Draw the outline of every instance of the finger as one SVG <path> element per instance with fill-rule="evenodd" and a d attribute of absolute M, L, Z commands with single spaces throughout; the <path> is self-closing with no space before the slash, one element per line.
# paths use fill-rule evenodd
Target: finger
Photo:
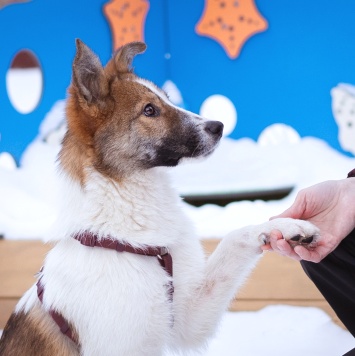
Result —
<path fill-rule="evenodd" d="M 278 230 L 273 230 L 270 234 L 270 243 L 271 249 L 268 250 L 272 250 L 284 256 L 286 256 L 299 261 L 300 257 L 294 252 L 292 246 L 283 238 L 282 233 Z"/>
<path fill-rule="evenodd" d="M 272 249 L 274 250 L 278 250 L 278 246 L 277 243 L 279 240 L 283 240 L 283 236 L 281 232 L 278 230 L 272 230 L 269 236 L 269 243 Z"/>
<path fill-rule="evenodd" d="M 290 245 L 287 241 L 283 240 L 278 240 L 276 243 L 277 248 L 284 254 L 290 255 L 293 251 L 292 247 Z"/>
<path fill-rule="evenodd" d="M 319 250 L 319 249 L 312 250 L 308 250 L 308 249 L 302 246 L 296 246 L 294 250 L 297 255 L 303 260 L 311 262 L 317 263 L 321 261 L 324 255 L 321 254 Z"/>
<path fill-rule="evenodd" d="M 261 248 L 263 251 L 272 251 L 272 248 L 270 244 L 264 244 L 266 245 L 262 245 Z"/>
<path fill-rule="evenodd" d="M 268 242 L 261 246 L 261 249 L 264 251 L 272 251 L 273 249 L 272 244 L 271 246 L 270 240 L 273 240 L 273 244 L 275 247 L 276 240 L 281 238 L 282 240 L 282 235 L 280 231 L 276 230 L 275 230 L 271 232 L 267 239 Z"/>
<path fill-rule="evenodd" d="M 295 252 L 289 243 L 285 240 L 281 240 L 277 241 L 277 247 L 281 254 L 285 256 L 289 257 L 298 261 L 301 259 L 299 255 Z"/>

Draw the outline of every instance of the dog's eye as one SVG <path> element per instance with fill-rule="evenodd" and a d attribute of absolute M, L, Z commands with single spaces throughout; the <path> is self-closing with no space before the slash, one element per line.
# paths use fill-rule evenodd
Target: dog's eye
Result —
<path fill-rule="evenodd" d="M 150 104 L 147 104 L 144 109 L 144 115 L 148 117 L 154 117 L 158 115 L 158 111 Z"/>

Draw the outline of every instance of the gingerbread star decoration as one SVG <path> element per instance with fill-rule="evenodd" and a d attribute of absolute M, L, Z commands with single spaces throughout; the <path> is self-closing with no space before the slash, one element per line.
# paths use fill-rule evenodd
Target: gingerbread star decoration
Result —
<path fill-rule="evenodd" d="M 253 0 L 205 0 L 205 8 L 202 16 L 195 28 L 196 32 L 200 35 L 210 37 L 217 41 L 225 50 L 228 56 L 233 59 L 239 56 L 242 47 L 247 40 L 255 34 L 266 30 L 268 26 L 267 22 L 261 15 L 255 5 Z"/>
<path fill-rule="evenodd" d="M 11 4 L 22 3 L 27 2 L 32 0 L 0 0 L 0 9 L 2 9 L 2 8 Z"/>
<path fill-rule="evenodd" d="M 146 15 L 149 9 L 149 2 L 145 0 L 111 0 L 103 6 L 103 11 L 108 20 L 112 32 L 113 42 L 113 49 L 116 50 L 124 44 L 135 41 L 144 41 L 144 31 Z"/>

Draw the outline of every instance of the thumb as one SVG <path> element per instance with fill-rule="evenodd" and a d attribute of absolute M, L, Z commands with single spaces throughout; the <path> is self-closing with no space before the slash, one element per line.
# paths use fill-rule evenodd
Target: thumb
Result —
<path fill-rule="evenodd" d="M 301 200 L 296 198 L 296 199 L 292 205 L 287 209 L 283 212 L 278 215 L 271 217 L 270 220 L 277 218 L 287 218 L 300 219 L 303 217 L 305 209 L 304 210 L 304 205 Z"/>

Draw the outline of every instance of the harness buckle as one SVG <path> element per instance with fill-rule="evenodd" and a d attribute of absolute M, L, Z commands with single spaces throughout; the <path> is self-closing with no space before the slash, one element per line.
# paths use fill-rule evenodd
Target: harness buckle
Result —
<path fill-rule="evenodd" d="M 163 246 L 164 247 L 160 247 L 160 253 L 156 256 L 160 259 L 162 259 L 162 257 L 168 254 L 169 254 L 169 249 L 167 247 Z"/>

